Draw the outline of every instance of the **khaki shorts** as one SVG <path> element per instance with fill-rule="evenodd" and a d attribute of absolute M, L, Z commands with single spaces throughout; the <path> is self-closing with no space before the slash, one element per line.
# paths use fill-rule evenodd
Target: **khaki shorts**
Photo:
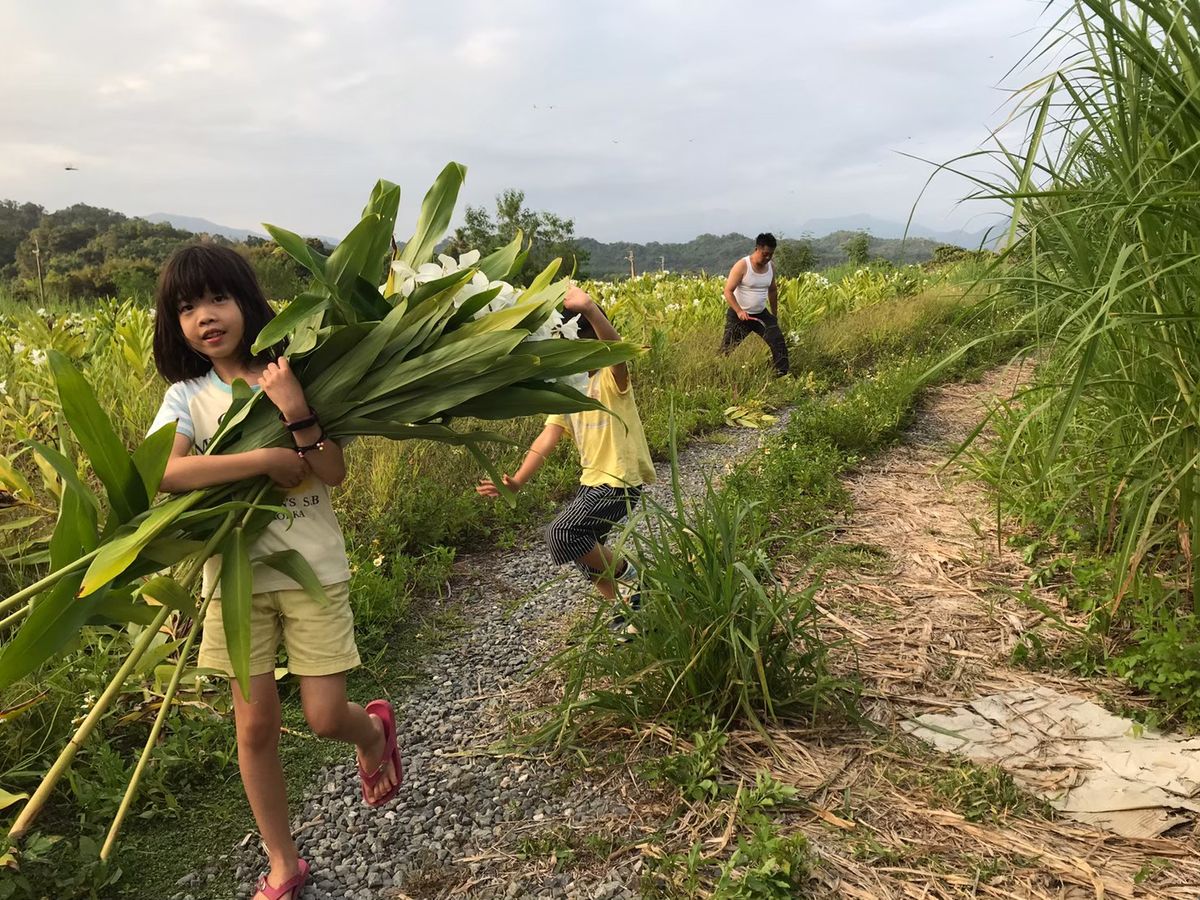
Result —
<path fill-rule="evenodd" d="M 298 588 L 253 594 L 251 612 L 250 676 L 274 672 L 277 652 L 281 640 L 286 645 L 289 672 L 301 676 L 318 676 L 343 672 L 358 666 L 360 659 L 354 639 L 353 617 L 349 601 L 349 582 L 324 586 L 331 603 L 323 605 Z M 232 677 L 233 671 L 226 642 L 220 600 L 215 598 L 209 607 L 204 624 L 198 661 L 199 667 L 215 669 Z"/>

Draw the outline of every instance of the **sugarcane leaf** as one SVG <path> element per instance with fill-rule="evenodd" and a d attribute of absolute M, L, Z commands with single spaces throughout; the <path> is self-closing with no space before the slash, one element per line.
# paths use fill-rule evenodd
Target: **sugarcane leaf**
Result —
<path fill-rule="evenodd" d="M 384 320 L 369 327 L 362 339 L 346 352 L 336 365 L 328 368 L 307 386 L 307 397 L 336 396 L 345 396 L 354 388 L 373 365 L 390 340 L 395 331 L 399 329 L 407 311 L 403 305 L 392 307 Z"/>
<path fill-rule="evenodd" d="M 88 619 L 95 601 L 103 591 L 83 600 L 76 599 L 75 591 L 81 577 L 77 572 L 63 578 L 46 594 L 39 597 L 19 629 L 0 651 L 0 692 L 8 689 L 15 682 L 32 672 L 56 654 L 74 638 Z"/>
<path fill-rule="evenodd" d="M 329 605 L 330 600 L 321 582 L 306 559 L 296 550 L 289 549 L 276 552 L 253 560 L 254 564 L 260 564 L 272 568 L 297 582 L 308 595 L 322 605 Z"/>
<path fill-rule="evenodd" d="M 603 404 L 564 385 L 547 385 L 540 387 L 521 385 L 511 385 L 479 396 L 452 408 L 446 413 L 456 416 L 467 416 L 489 420 L 514 418 L 535 414 L 568 414 L 588 410 L 605 410 Z"/>
<path fill-rule="evenodd" d="M 436 246 L 448 227 L 466 171 L 465 167 L 452 161 L 442 171 L 424 198 L 413 236 L 407 241 L 399 256 L 400 260 L 414 269 L 431 258 Z"/>
<path fill-rule="evenodd" d="M 460 342 L 432 349 L 425 353 L 389 367 L 383 378 L 372 381 L 374 389 L 366 392 L 361 396 L 361 401 L 365 404 L 389 395 L 396 395 L 433 376 L 439 376 L 438 387 L 444 386 L 448 370 L 457 365 L 466 363 L 484 370 L 494 362 L 498 364 L 504 362 L 502 358 L 511 352 L 525 336 L 522 332 L 509 331 L 482 335 L 472 342 Z"/>
<path fill-rule="evenodd" d="M 0 532 L 15 531 L 27 528 L 37 524 L 43 521 L 43 516 L 29 516 L 0 522 Z"/>
<path fill-rule="evenodd" d="M 203 545 L 200 541 L 181 538 L 160 538 L 149 543 L 141 552 L 140 557 L 156 565 L 157 568 L 166 568 L 174 565 L 189 555 L 201 549 Z"/>
<path fill-rule="evenodd" d="M 135 528 L 110 538 L 100 549 L 87 570 L 80 586 L 80 596 L 86 596 L 113 580 L 127 569 L 147 545 L 175 523 L 176 519 L 201 499 L 202 492 L 198 491 L 176 497 L 152 508 Z"/>
<path fill-rule="evenodd" d="M 140 475 L 148 497 L 153 498 L 157 493 L 174 444 L 177 423 L 169 422 L 145 439 L 132 455 L 134 464 Z"/>
<path fill-rule="evenodd" d="M 475 444 L 468 444 L 467 449 L 486 472 L 500 496 L 511 509 L 516 507 L 516 496 L 504 482 L 503 473 L 495 465 L 487 455 Z"/>
<path fill-rule="evenodd" d="M 234 675 L 245 699 L 250 699 L 250 674 L 252 579 L 246 536 L 243 528 L 235 526 L 221 544 L 220 584 L 221 588 L 221 613 L 228 652 Z"/>
<path fill-rule="evenodd" d="M 417 425 L 378 421 L 366 418 L 352 418 L 342 422 L 339 427 L 340 431 L 347 435 L 369 435 L 382 437 L 394 440 L 428 440 L 459 446 L 471 443 L 492 442 L 517 446 L 519 442 L 498 433 L 486 431 L 458 432 L 444 425 L 436 424 L 425 424 Z"/>
<path fill-rule="evenodd" d="M 157 610 L 143 601 L 136 599 L 127 592 L 106 591 L 92 606 L 87 624 L 134 623 L 147 626 L 157 617 Z"/>
<path fill-rule="evenodd" d="M 91 490 L 79 479 L 75 464 L 59 451 L 32 439 L 25 441 L 34 451 L 49 463 L 65 484 L 74 489 L 78 495 L 98 511 L 100 510 L 100 503 Z"/>
<path fill-rule="evenodd" d="M 404 423 L 417 423 L 441 415 L 475 397 L 511 383 L 528 379 L 536 370 L 536 359 L 529 357 L 509 357 L 485 365 L 480 374 L 446 385 L 439 382 L 437 389 L 428 389 L 423 383 L 401 396 L 379 401 L 377 405 L 364 405 L 360 411 L 374 418 Z"/>
<path fill-rule="evenodd" d="M 166 575 L 157 575 L 143 583 L 137 590 L 138 594 L 147 598 L 160 605 L 165 606 L 190 616 L 194 615 L 197 609 L 196 597 L 173 578 Z"/>
<path fill-rule="evenodd" d="M 362 277 L 373 285 L 378 285 L 383 278 L 391 259 L 391 250 L 395 225 L 402 190 L 398 185 L 381 179 L 375 185 L 363 213 L 364 217 L 371 214 L 378 216 L 379 224 L 375 234 L 368 265 L 361 272 Z"/>
<path fill-rule="evenodd" d="M 370 266 L 375 249 L 376 233 L 381 228 L 381 219 L 378 213 L 366 213 L 348 234 L 333 250 L 327 261 L 325 269 L 325 283 L 331 288 L 346 297 L 350 295 L 355 280 Z"/>
<path fill-rule="evenodd" d="M 555 258 L 531 281 L 524 295 L 535 295 L 550 286 L 561 265 L 561 258 Z M 561 285 L 561 293 L 565 294 L 566 287 L 565 283 Z"/>
<path fill-rule="evenodd" d="M 33 493 L 28 482 L 7 457 L 0 453 L 0 486 L 28 500 L 33 497 Z"/>
<path fill-rule="evenodd" d="M 96 548 L 99 540 L 98 527 L 98 508 L 93 505 L 94 499 L 86 489 L 80 490 L 67 482 L 62 493 L 57 521 L 49 542 L 49 547 L 52 569 L 56 571 Z"/>
<path fill-rule="evenodd" d="M 47 354 L 57 386 L 64 415 L 88 457 L 94 471 L 105 487 L 111 509 L 119 522 L 125 522 L 147 509 L 149 502 L 143 482 L 131 458 L 121 443 L 108 417 L 101 408 L 90 386 L 65 355 L 52 349 Z"/>
<path fill-rule="evenodd" d="M 204 451 L 207 456 L 224 449 L 245 419 L 249 416 L 256 403 L 270 406 L 269 399 L 264 400 L 259 397 L 266 397 L 260 390 L 256 390 L 241 378 L 236 378 L 231 386 L 231 401 L 228 410 L 220 417 L 218 426 Z M 284 430 L 282 424 L 277 427 L 280 432 Z"/>
<path fill-rule="evenodd" d="M 289 337 L 311 318 L 322 313 L 329 303 L 329 297 L 325 292 L 307 291 L 300 294 L 264 326 L 251 348 L 251 353 L 255 355 Z M 288 349 L 295 353 L 294 347 Z"/>
<path fill-rule="evenodd" d="M 523 234 L 519 229 L 512 241 L 508 244 L 485 257 L 478 263 L 478 268 L 490 281 L 507 281 L 514 272 L 518 260 L 521 256 L 521 249 L 523 241 Z"/>
<path fill-rule="evenodd" d="M 325 278 L 325 267 L 327 258 L 310 246 L 302 237 L 288 230 L 264 223 L 264 227 L 275 241 L 290 256 L 306 268 L 314 277 L 323 282 Z"/>

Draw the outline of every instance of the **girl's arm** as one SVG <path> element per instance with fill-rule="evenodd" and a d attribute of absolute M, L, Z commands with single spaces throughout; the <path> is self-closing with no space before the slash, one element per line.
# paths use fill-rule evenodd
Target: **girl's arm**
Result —
<path fill-rule="evenodd" d="M 588 294 L 573 283 L 568 288 L 564 300 L 564 309 L 584 316 L 592 326 L 598 340 L 608 341 L 620 341 L 620 335 L 612 324 Z M 611 367 L 618 390 L 624 394 L 629 384 L 628 369 L 624 362 Z"/>
<path fill-rule="evenodd" d="M 269 364 L 259 378 L 259 384 L 289 424 L 311 417 L 310 408 L 304 396 L 303 389 L 291 369 L 286 357 L 282 357 Z M 341 447 L 330 439 L 324 438 L 321 450 L 314 449 L 307 451 L 303 459 L 319 479 L 329 486 L 336 486 L 342 483 L 346 474 L 345 460 Z M 310 447 L 320 440 L 323 433 L 322 427 L 318 422 L 310 426 L 291 433 L 297 447 Z"/>
<path fill-rule="evenodd" d="M 564 429 L 558 425 L 547 425 L 533 442 L 522 464 L 513 476 L 503 475 L 504 485 L 517 492 L 536 474 L 555 447 L 563 434 Z M 476 489 L 481 496 L 499 497 L 499 491 L 490 479 L 484 478 Z"/>
<path fill-rule="evenodd" d="M 266 474 L 281 487 L 290 488 L 297 486 L 306 478 L 310 470 L 307 462 L 292 450 L 285 448 L 269 448 L 228 455 L 190 456 L 192 440 L 185 435 L 177 434 L 160 485 L 160 490 L 169 493 L 180 493 L 233 482 Z"/>

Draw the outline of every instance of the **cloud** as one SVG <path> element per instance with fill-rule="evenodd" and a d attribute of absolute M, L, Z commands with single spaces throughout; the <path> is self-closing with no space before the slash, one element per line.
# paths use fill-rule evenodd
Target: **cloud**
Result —
<path fill-rule="evenodd" d="M 265 219 L 305 232 L 336 233 L 348 230 L 374 179 L 384 176 L 404 186 L 401 230 L 410 226 L 425 188 L 448 159 L 465 162 L 470 172 L 461 203 L 487 204 L 504 187 L 523 188 L 531 204 L 575 218 L 579 232 L 605 239 L 686 239 L 700 233 L 853 213 L 906 214 L 932 167 L 899 155 L 898 150 L 940 161 L 979 147 L 999 120 L 1004 75 L 1032 42 L 1043 4 L 992 0 L 863 0 L 850 10 L 837 0 L 799 4 L 763 0 L 745 15 L 713 0 L 561 5 L 547 0 L 517 0 L 500 7 L 483 0 L 463 0 L 444 15 L 430 15 L 424 4 L 360 0 L 335 5 L 317 0 L 177 0 L 156 4 L 117 0 L 100 7 L 77 0 L 0 6 L 0 30 L 6 34 L 5 81 L 21 88 L 0 93 L 7 151 L 0 160 L 0 196 L 58 206 L 86 199 L 133 213 L 166 210 L 252 228 Z M 970 216 L 953 205 L 971 186 L 946 178 L 928 193 L 928 219 Z M 62 154 L 88 162 L 87 178 L 61 178 Z"/>

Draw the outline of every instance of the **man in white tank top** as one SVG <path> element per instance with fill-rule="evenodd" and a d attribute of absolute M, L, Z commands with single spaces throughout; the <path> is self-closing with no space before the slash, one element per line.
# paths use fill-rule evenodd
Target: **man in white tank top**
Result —
<path fill-rule="evenodd" d="M 787 375 L 789 370 L 789 359 L 786 343 L 778 324 L 778 296 L 772 259 L 777 243 L 772 233 L 762 233 L 757 236 L 754 252 L 735 263 L 730 272 L 724 290 L 724 297 L 728 306 L 721 351 L 727 354 L 752 332 L 759 334 L 770 348 L 777 377 Z"/>

